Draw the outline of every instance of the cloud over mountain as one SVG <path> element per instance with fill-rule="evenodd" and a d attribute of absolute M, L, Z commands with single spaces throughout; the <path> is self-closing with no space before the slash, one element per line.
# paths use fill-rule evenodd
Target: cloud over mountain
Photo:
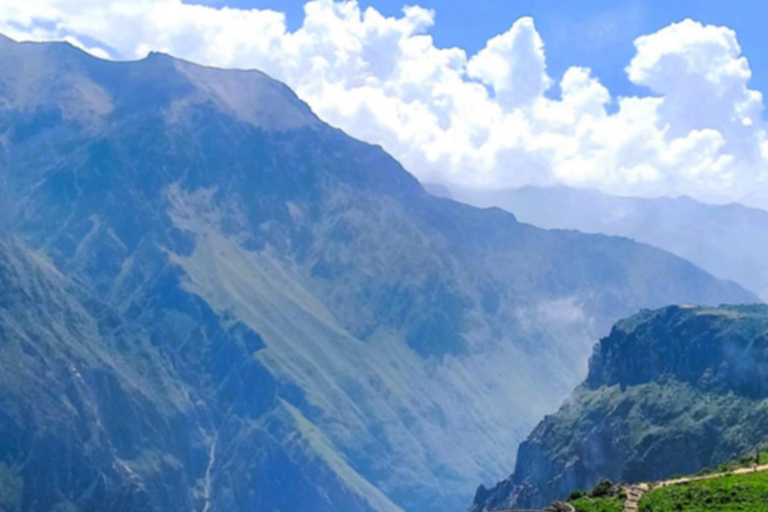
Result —
<path fill-rule="evenodd" d="M 373 8 L 361 9 L 356 2 L 310 1 L 305 5 L 305 21 L 297 31 L 288 31 L 282 12 L 188 5 L 178 0 L 104 0 L 97 6 L 85 0 L 37 0 L 33 2 L 7 2 L 0 6 L 0 31 L 18 39 L 69 39 L 95 55 L 119 59 L 141 58 L 153 49 L 198 62 L 225 67 L 258 68 L 289 84 L 321 117 L 362 139 L 381 144 L 421 179 L 479 187 L 561 183 L 578 186 L 594 186 L 611 193 L 642 195 L 691 195 L 707 201 L 739 200 L 764 207 L 768 154 L 761 93 L 748 88 L 751 71 L 733 30 L 686 20 L 635 40 L 636 54 L 626 68 L 630 82 L 649 88 L 646 97 L 614 97 L 586 68 L 572 67 L 559 78 L 547 75 L 545 46 L 531 18 L 520 18 L 504 33 L 490 39 L 483 50 L 470 57 L 460 48 L 437 48 L 428 32 L 435 21 L 435 12 L 418 7 L 406 7 L 400 17 L 385 17 Z"/>

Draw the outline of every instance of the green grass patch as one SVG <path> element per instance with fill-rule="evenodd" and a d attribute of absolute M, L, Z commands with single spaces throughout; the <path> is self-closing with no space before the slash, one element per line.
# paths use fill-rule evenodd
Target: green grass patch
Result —
<path fill-rule="evenodd" d="M 641 500 L 639 508 L 640 512 L 763 512 L 768 511 L 768 472 L 733 475 L 655 489 L 645 494 Z"/>
<path fill-rule="evenodd" d="M 745 468 L 752 467 L 757 461 L 761 465 L 768 464 L 768 451 L 761 448 L 760 452 L 759 459 L 755 458 L 755 453 L 750 453 L 743 456 L 738 459 L 724 463 L 714 468 L 706 468 L 701 470 L 695 475 L 704 475 L 716 473 L 725 473 L 733 471 L 740 468 Z"/>
<path fill-rule="evenodd" d="M 621 512 L 623 507 L 623 501 L 617 497 L 593 498 L 587 497 L 583 497 L 569 503 L 576 509 L 577 512 Z"/>

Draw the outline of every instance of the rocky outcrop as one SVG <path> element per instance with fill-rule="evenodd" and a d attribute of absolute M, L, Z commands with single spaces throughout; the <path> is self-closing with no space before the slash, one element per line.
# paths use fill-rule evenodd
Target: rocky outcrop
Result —
<path fill-rule="evenodd" d="M 737 457 L 765 441 L 768 421 L 765 405 L 768 398 L 768 305 L 709 308 L 677 306 L 641 313 L 617 324 L 609 336 L 600 341 L 593 353 L 588 377 L 556 414 L 546 417 L 520 446 L 514 475 L 489 490 L 481 487 L 471 510 L 480 511 L 497 509 L 538 507 L 565 496 L 572 490 L 589 488 L 601 478 L 630 482 L 651 481 L 677 474 L 689 474 Z"/>

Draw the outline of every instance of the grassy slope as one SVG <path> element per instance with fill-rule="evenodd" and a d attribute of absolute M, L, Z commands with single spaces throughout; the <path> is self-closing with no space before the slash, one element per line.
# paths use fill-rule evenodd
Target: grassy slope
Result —
<path fill-rule="evenodd" d="M 722 477 L 657 488 L 646 493 L 640 503 L 640 512 L 755 512 L 768 510 L 768 472 L 760 472 L 737 475 L 727 475 Z M 616 496 L 600 497 L 584 496 L 569 502 L 579 512 L 622 512 L 624 499 Z M 725 473 L 742 468 L 751 467 L 755 461 L 754 455 L 746 455 L 738 459 L 725 463 L 715 468 L 702 470 L 696 476 L 714 473 Z M 763 464 L 768 462 L 768 451 L 761 449 L 759 461 Z"/>
<path fill-rule="evenodd" d="M 707 512 L 711 511 L 726 512 L 751 512 L 764 511 L 768 509 L 768 473 L 762 472 L 737 475 L 731 475 L 709 480 L 703 480 L 656 489 L 646 494 L 640 502 L 640 512 Z"/>
<path fill-rule="evenodd" d="M 623 507 L 623 501 L 617 497 L 597 498 L 583 497 L 570 503 L 575 508 L 577 512 L 621 512 Z"/>
<path fill-rule="evenodd" d="M 712 473 L 724 473 L 742 468 L 750 467 L 755 464 L 755 458 L 754 453 L 748 453 L 738 459 L 724 463 L 713 469 L 707 468 L 698 473 L 704 475 Z M 759 459 L 758 463 L 762 465 L 768 463 L 768 451 L 764 447 L 760 449 Z"/>

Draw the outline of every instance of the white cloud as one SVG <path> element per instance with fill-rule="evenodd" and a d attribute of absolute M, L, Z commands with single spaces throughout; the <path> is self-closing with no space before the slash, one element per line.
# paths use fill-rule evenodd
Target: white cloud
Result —
<path fill-rule="evenodd" d="M 752 73 L 746 58 L 740 55 L 741 51 L 733 31 L 722 27 L 704 26 L 689 19 L 670 26 L 652 35 L 638 38 L 635 43 L 638 53 L 627 68 L 629 78 L 635 83 L 649 87 L 652 91 L 666 98 L 662 111 L 674 132 L 685 133 L 693 129 L 712 128 L 722 128 L 731 124 L 738 126 L 751 126 L 754 121 L 759 119 L 762 111 L 762 96 L 759 92 L 749 90 L 747 85 Z"/>
<path fill-rule="evenodd" d="M 184 4 L 179 0 L 14 0 L 0 3 L 0 31 L 18 39 L 68 39 L 98 55 L 122 59 L 141 58 L 150 50 L 164 51 L 192 61 L 226 67 L 259 68 L 290 85 L 321 117 L 356 137 L 381 144 L 421 179 L 481 187 L 558 183 L 596 187 L 611 193 L 638 195 L 690 195 L 710 201 L 742 200 L 768 207 L 765 190 L 768 155 L 761 93 L 747 88 L 751 71 L 732 30 L 686 20 L 636 40 L 636 54 L 626 69 L 630 80 L 649 89 L 647 97 L 615 98 L 586 68 L 570 68 L 560 80 L 561 100 L 544 96 L 554 81 L 547 75 L 544 44 L 530 17 L 516 20 L 507 32 L 490 39 L 483 50 L 470 58 L 459 48 L 436 48 L 429 33 L 435 12 L 408 6 L 400 17 L 385 17 L 371 7 L 362 11 L 355 1 L 310 0 L 302 28 L 288 32 L 283 14 L 270 10 L 218 8 Z M 609 115 L 605 105 L 615 100 L 619 109 Z"/>
<path fill-rule="evenodd" d="M 495 92 L 495 97 L 505 110 L 510 110 L 530 103 L 541 97 L 551 84 L 551 79 L 547 76 L 543 42 L 534 25 L 533 18 L 526 17 L 518 20 L 508 31 L 489 40 L 485 48 L 472 58 L 467 64 L 467 72 L 470 77 L 477 78 L 492 87 Z"/>

